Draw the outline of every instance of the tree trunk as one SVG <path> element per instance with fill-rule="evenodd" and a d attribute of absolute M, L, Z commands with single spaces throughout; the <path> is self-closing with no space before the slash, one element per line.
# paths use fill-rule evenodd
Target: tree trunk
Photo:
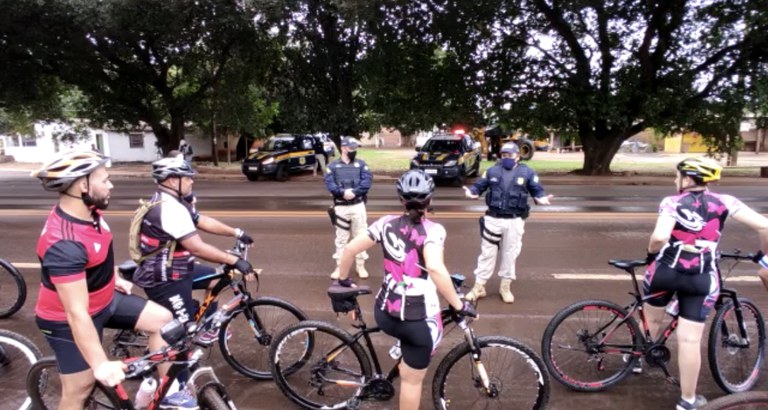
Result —
<path fill-rule="evenodd" d="M 584 153 L 584 162 L 582 172 L 583 175 L 602 176 L 612 175 L 610 165 L 622 142 L 625 138 L 620 135 L 607 135 L 600 137 L 590 134 L 580 133 L 580 136 Z"/>
<path fill-rule="evenodd" d="M 171 132 L 164 151 L 164 154 L 166 154 L 171 150 L 178 149 L 179 147 L 180 140 L 185 138 L 185 133 L 184 116 L 182 115 L 171 113 Z"/>
<path fill-rule="evenodd" d="M 211 144 L 213 161 L 213 165 L 217 167 L 219 166 L 218 156 L 217 143 L 217 134 L 216 117 L 214 112 L 212 118 L 211 127 L 212 135 Z"/>

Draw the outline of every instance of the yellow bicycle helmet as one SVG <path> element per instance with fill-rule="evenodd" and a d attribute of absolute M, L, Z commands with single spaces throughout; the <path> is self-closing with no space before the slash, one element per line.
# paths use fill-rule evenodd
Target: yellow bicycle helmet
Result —
<path fill-rule="evenodd" d="M 109 161 L 109 157 L 106 157 L 96 152 L 90 151 L 75 151 L 64 153 L 58 158 L 45 165 L 40 169 L 32 172 L 31 176 L 40 179 L 45 189 L 49 191 L 59 192 L 63 192 L 67 190 L 75 180 L 88 175 L 100 166 L 104 165 Z"/>
<path fill-rule="evenodd" d="M 711 158 L 697 157 L 695 158 L 688 158 L 678 163 L 677 170 L 683 175 L 690 177 L 698 183 L 707 183 L 720 180 L 721 176 L 722 166 Z"/>

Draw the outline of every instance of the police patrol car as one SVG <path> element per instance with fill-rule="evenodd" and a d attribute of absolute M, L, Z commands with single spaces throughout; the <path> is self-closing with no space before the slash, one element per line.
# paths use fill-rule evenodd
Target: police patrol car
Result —
<path fill-rule="evenodd" d="M 283 181 L 289 179 L 289 173 L 293 173 L 306 170 L 312 170 L 315 166 L 316 162 L 314 146 L 315 141 L 313 136 L 307 135 L 279 134 L 273 137 L 256 152 L 251 154 L 242 162 L 241 169 L 244 175 L 251 181 L 256 181 L 261 176 L 273 176 L 276 180 Z"/>
<path fill-rule="evenodd" d="M 423 170 L 437 180 L 451 180 L 455 185 L 459 186 L 463 184 L 467 176 L 477 176 L 479 172 L 481 159 L 480 143 L 476 142 L 468 135 L 459 132 L 450 134 L 438 134 L 432 137 L 421 147 L 417 147 L 418 154 L 411 160 L 410 168 Z"/>

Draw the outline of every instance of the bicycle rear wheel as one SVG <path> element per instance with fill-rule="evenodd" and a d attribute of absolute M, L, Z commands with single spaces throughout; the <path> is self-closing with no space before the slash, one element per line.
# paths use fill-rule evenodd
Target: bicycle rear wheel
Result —
<path fill-rule="evenodd" d="M 35 344 L 25 337 L 13 332 L 0 329 L 0 395 L 3 399 L 2 407 L 14 410 L 23 410 L 31 408 L 31 401 L 26 394 L 25 385 L 25 378 L 31 367 L 41 358 L 42 354 Z"/>
<path fill-rule="evenodd" d="M 61 399 L 62 392 L 59 374 L 55 357 L 50 356 L 41 359 L 33 365 L 26 377 L 26 389 L 32 403 L 32 408 L 36 410 L 53 410 L 58 409 Z M 90 410 L 111 409 L 120 409 L 120 402 L 114 390 L 106 387 L 97 382 L 82 408 Z"/>
<path fill-rule="evenodd" d="M 764 391 L 753 391 L 727 395 L 712 401 L 701 407 L 700 410 L 763 410 L 768 408 L 768 392 Z"/>
<path fill-rule="evenodd" d="M 755 304 L 745 298 L 739 298 L 747 339 L 742 341 L 741 333 L 733 301 L 727 301 L 717 312 L 710 329 L 708 351 L 709 365 L 713 376 L 718 385 L 726 392 L 733 393 L 747 391 L 753 387 L 759 378 L 760 370 L 764 357 L 766 331 L 763 316 Z M 743 345 L 748 341 L 748 346 Z"/>
<path fill-rule="evenodd" d="M 275 335 L 283 329 L 306 319 L 305 314 L 297 307 L 282 299 L 267 297 L 259 297 L 249 303 L 248 308 L 240 308 L 228 319 L 222 324 L 219 336 L 219 346 L 225 360 L 236 370 L 246 376 L 260 380 L 268 380 L 272 378 L 269 361 L 269 349 Z"/>
<path fill-rule="evenodd" d="M 641 332 L 635 320 L 631 317 L 620 325 L 617 324 L 628 315 L 624 308 L 612 302 L 599 300 L 589 300 L 575 303 L 561 311 L 552 319 L 545 330 L 542 341 L 542 353 L 543 359 L 551 375 L 559 382 L 576 391 L 600 391 L 617 383 L 627 376 L 639 356 L 632 353 L 637 351 L 642 344 Z"/>
<path fill-rule="evenodd" d="M 348 404 L 356 401 L 364 383 L 371 378 L 372 370 L 367 354 L 361 345 L 353 340 L 346 331 L 321 321 L 304 321 L 287 328 L 276 337 L 270 349 L 270 363 L 275 382 L 283 393 L 294 402 L 307 409 L 346 409 Z"/>
<path fill-rule="evenodd" d="M 9 262 L 0 258 L 0 318 L 6 318 L 12 315 L 22 308 L 26 300 L 27 294 L 26 284 L 20 272 Z"/>
<path fill-rule="evenodd" d="M 481 363 L 474 363 L 469 344 L 465 342 L 453 348 L 441 362 L 434 376 L 432 388 L 435 409 L 545 409 L 549 397 L 550 389 L 549 378 L 542 360 L 532 349 L 514 339 L 498 336 L 478 337 L 477 342 L 481 352 Z M 484 390 L 482 376 L 487 376 L 490 383 L 490 391 Z M 482 366 L 485 370 L 479 370 L 478 365 Z"/>

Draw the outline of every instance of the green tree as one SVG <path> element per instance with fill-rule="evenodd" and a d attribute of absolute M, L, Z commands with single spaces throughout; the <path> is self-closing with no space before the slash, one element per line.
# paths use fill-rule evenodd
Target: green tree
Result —
<path fill-rule="evenodd" d="M 0 53 L 9 52 L 21 63 L 30 67 L 31 84 L 44 76 L 79 89 L 86 98 L 87 104 L 81 114 L 96 124 L 105 124 L 120 128 L 144 123 L 153 130 L 164 151 L 177 147 L 194 110 L 221 81 L 226 68 L 243 53 L 256 54 L 261 50 L 270 50 L 274 45 L 255 19 L 230 0 L 104 0 L 96 2 L 84 0 L 39 1 L 35 0 L 0 0 L 7 24 L 0 28 Z M 266 70 L 272 60 L 266 59 L 250 69 Z"/>
<path fill-rule="evenodd" d="M 759 2 L 744 0 L 713 0 L 702 2 L 687 0 L 642 1 L 638 0 L 525 0 L 518 2 L 483 0 L 472 4 L 458 0 L 432 0 L 430 4 L 435 13 L 439 42 L 462 58 L 462 65 L 470 72 L 477 72 L 481 90 L 479 97 L 488 110 L 505 122 L 520 128 L 543 126 L 577 134 L 585 150 L 583 173 L 590 175 L 610 174 L 610 162 L 624 140 L 647 127 L 670 129 L 702 125 L 708 112 L 720 120 L 724 114 L 739 115 L 737 110 L 716 109 L 725 101 L 742 103 L 738 82 L 743 69 L 765 43 L 766 7 Z"/>

